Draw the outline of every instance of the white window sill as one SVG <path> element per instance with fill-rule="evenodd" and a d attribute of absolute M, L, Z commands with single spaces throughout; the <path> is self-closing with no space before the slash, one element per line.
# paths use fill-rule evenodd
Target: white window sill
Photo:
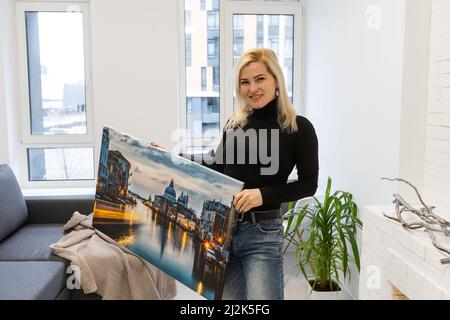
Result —
<path fill-rule="evenodd" d="M 85 195 L 95 195 L 95 188 L 22 188 L 22 192 L 25 197 L 42 196 L 64 196 Z"/>

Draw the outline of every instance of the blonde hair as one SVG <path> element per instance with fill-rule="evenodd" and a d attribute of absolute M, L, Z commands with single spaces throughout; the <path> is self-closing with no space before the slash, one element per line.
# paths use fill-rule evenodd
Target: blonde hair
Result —
<path fill-rule="evenodd" d="M 238 127 L 244 127 L 247 122 L 247 118 L 253 113 L 253 109 L 246 104 L 245 97 L 241 94 L 240 85 L 241 70 L 253 62 L 263 62 L 265 65 L 269 73 L 274 77 L 278 84 L 279 95 L 277 100 L 278 114 L 278 122 L 282 130 L 291 133 L 297 131 L 296 113 L 289 99 L 286 88 L 284 77 L 276 55 L 271 49 L 256 48 L 247 51 L 242 55 L 236 66 L 235 82 L 236 102 L 236 110 L 230 118 L 224 129 L 230 129 Z"/>

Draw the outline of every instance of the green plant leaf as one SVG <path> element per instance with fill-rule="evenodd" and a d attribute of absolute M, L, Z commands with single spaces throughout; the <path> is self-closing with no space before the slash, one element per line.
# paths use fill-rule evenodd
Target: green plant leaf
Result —
<path fill-rule="evenodd" d="M 288 222 L 289 230 L 285 234 L 287 241 L 296 245 L 296 254 L 298 265 L 304 276 L 308 279 L 308 267 L 311 271 L 313 284 L 322 286 L 327 282 L 332 281 L 341 286 L 341 278 L 346 279 L 351 277 L 350 263 L 354 263 L 360 272 L 360 260 L 356 238 L 357 231 L 362 227 L 362 222 L 357 218 L 358 208 L 351 193 L 339 190 L 331 194 L 331 177 L 328 177 L 326 190 L 322 202 L 314 196 L 314 203 L 301 209 L 299 212 L 295 212 L 296 221 L 290 218 Z M 309 238 L 303 241 L 303 234 L 309 230 Z M 309 225 L 301 224 L 307 216 Z"/>
<path fill-rule="evenodd" d="M 354 233 L 350 231 L 348 231 L 349 241 L 352 247 L 352 251 L 355 262 L 356 268 L 357 266 L 358 271 L 360 271 L 360 261 L 359 252 L 357 244 Z M 347 229 L 348 229 L 348 227 L 344 227 Z"/>
<path fill-rule="evenodd" d="M 344 277 L 345 278 L 347 274 L 348 264 L 348 254 L 346 242 L 346 238 L 341 226 L 341 214 L 340 209 L 339 207 L 336 211 L 337 220 L 336 227 L 337 230 L 340 238 L 340 244 L 342 248 L 342 263 L 343 267 Z"/>
<path fill-rule="evenodd" d="M 288 224 L 287 222 L 287 226 L 285 232 L 285 236 L 287 236 L 289 234 L 291 225 L 294 218 L 293 216 L 289 216 L 287 220 Z"/>

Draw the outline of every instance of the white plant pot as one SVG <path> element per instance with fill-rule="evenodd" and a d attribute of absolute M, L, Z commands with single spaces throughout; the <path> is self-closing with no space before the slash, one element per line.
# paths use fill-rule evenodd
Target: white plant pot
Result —
<path fill-rule="evenodd" d="M 315 291 L 313 290 L 309 296 L 309 300 L 345 300 L 345 296 L 342 291 L 325 292 Z"/>
<path fill-rule="evenodd" d="M 346 296 L 341 287 L 341 290 L 337 291 L 317 291 L 313 290 L 311 291 L 309 296 L 309 300 L 346 300 Z M 309 287 L 310 291 L 311 287 Z"/>

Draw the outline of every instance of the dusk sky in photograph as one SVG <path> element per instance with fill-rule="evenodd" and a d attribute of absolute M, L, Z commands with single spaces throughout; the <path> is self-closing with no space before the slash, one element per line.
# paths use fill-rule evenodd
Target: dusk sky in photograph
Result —
<path fill-rule="evenodd" d="M 162 195 L 173 178 L 177 198 L 183 193 L 189 195 L 189 202 L 188 206 L 196 211 L 197 216 L 200 216 L 204 200 L 219 200 L 224 204 L 230 206 L 233 196 L 242 189 L 243 183 L 239 181 L 223 175 L 203 166 L 186 159 L 178 157 L 176 163 L 172 160 L 171 153 L 151 146 L 145 142 L 121 133 L 109 128 L 110 138 L 109 150 L 119 150 L 125 158 L 130 161 L 132 170 L 131 182 L 129 189 L 133 192 L 146 199 L 151 195 L 153 201 L 155 195 Z"/>

